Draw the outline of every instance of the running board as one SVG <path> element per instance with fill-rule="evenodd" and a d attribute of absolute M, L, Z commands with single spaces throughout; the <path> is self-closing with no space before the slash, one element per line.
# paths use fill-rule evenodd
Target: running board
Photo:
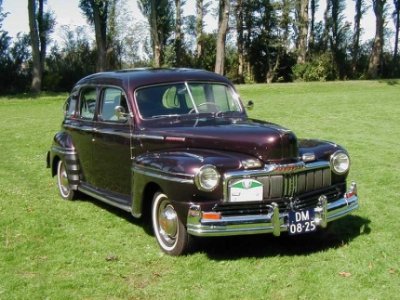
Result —
<path fill-rule="evenodd" d="M 114 196 L 108 195 L 88 186 L 80 184 L 78 188 L 79 191 L 105 203 L 131 213 L 132 211 L 131 207 L 132 206 L 121 203 L 121 198 Z"/>

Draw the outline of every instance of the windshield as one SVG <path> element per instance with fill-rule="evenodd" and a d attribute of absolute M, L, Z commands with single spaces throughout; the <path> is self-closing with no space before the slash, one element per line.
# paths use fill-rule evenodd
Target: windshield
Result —
<path fill-rule="evenodd" d="M 161 85 L 142 88 L 136 91 L 135 97 L 141 116 L 145 119 L 166 117 L 193 114 L 210 113 L 215 114 L 219 113 L 240 112 L 242 111 L 240 104 L 239 97 L 232 88 L 226 85 L 218 83 L 194 83 L 183 82 L 171 84 Z"/>

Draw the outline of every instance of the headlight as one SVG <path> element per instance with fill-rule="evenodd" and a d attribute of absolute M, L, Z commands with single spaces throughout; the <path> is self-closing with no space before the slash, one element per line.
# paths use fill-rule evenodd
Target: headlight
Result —
<path fill-rule="evenodd" d="M 205 191 L 209 192 L 214 190 L 218 185 L 219 183 L 220 175 L 219 173 L 213 165 L 206 165 L 202 167 L 201 167 L 195 177 L 195 182 L 199 190 Z"/>
<path fill-rule="evenodd" d="M 337 151 L 331 156 L 330 160 L 331 168 L 333 172 L 339 175 L 342 175 L 348 171 L 350 166 L 350 159 L 348 155 L 343 151 Z"/>

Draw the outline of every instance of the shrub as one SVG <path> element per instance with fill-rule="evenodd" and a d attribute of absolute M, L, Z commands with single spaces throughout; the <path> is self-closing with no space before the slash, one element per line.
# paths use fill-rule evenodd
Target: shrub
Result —
<path fill-rule="evenodd" d="M 309 62 L 304 64 L 296 64 L 292 69 L 294 76 L 296 80 L 305 81 L 326 81 L 335 80 L 337 77 L 337 73 L 335 69 L 333 59 L 331 53 L 325 53 L 316 57 Z"/>

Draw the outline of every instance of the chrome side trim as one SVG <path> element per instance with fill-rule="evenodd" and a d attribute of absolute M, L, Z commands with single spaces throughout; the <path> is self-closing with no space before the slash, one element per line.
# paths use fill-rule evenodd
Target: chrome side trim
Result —
<path fill-rule="evenodd" d="M 164 140 L 164 136 L 153 135 L 143 134 L 133 134 L 132 137 L 138 139 L 156 140 L 162 141 Z"/>
<path fill-rule="evenodd" d="M 77 153 L 75 149 L 76 148 L 64 148 L 57 146 L 52 146 L 51 149 L 52 152 L 55 152 L 64 155 L 76 155 Z"/>
<path fill-rule="evenodd" d="M 256 215 L 243 215 L 223 216 L 217 220 L 202 220 L 202 211 L 198 205 L 193 205 L 189 210 L 187 218 L 187 229 L 189 234 L 197 236 L 222 236 L 243 235 L 267 233 L 271 233 L 275 236 L 279 236 L 283 232 L 288 231 L 288 212 L 282 212 L 280 214 L 278 207 L 272 204 L 268 213 Z M 357 195 L 353 195 L 348 198 L 344 197 L 328 204 L 322 194 L 319 204 L 314 209 L 316 225 L 323 228 L 330 222 L 345 216 L 359 208 L 358 199 Z"/>
<path fill-rule="evenodd" d="M 194 184 L 194 176 L 192 175 L 183 174 L 179 173 L 168 173 L 157 170 L 153 168 L 140 166 L 135 164 L 132 168 L 132 172 L 136 173 L 151 177 L 156 178 L 163 180 L 181 183 L 190 184 Z"/>

